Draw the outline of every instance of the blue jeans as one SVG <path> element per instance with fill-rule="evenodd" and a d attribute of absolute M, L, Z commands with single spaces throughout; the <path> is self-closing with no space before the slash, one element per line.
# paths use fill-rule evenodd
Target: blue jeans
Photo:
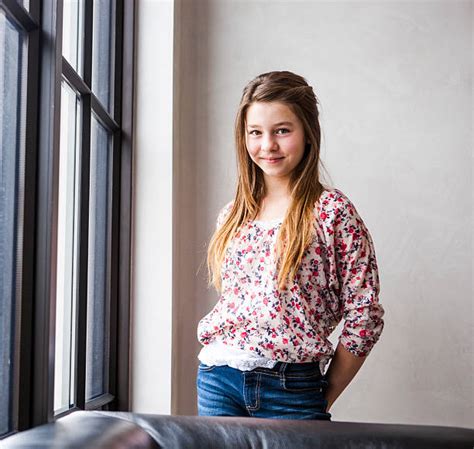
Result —
<path fill-rule="evenodd" d="M 325 377 L 321 374 L 318 362 L 312 363 L 290 363 L 278 362 L 274 368 L 257 368 L 251 371 L 242 371 L 226 366 L 210 366 L 200 363 L 196 380 L 197 386 L 198 412 L 199 416 L 237 416 L 286 419 L 331 420 L 331 414 L 326 412 L 327 404 L 325 393 L 328 383 Z"/>

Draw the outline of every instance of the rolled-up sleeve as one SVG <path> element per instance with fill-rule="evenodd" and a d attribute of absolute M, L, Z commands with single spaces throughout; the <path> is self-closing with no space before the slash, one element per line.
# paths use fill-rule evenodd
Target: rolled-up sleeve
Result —
<path fill-rule="evenodd" d="M 384 325 L 383 316 L 385 311 L 379 301 L 380 286 L 378 268 L 373 240 L 368 230 L 353 204 L 345 195 L 341 194 L 337 199 L 338 204 L 334 230 L 336 269 L 340 287 L 339 298 L 340 306 L 343 311 L 344 326 L 339 341 L 348 351 L 359 357 L 367 356 L 381 335 Z"/>

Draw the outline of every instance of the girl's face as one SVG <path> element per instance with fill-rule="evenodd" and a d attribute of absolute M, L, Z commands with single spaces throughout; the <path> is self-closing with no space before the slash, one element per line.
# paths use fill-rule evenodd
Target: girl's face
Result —
<path fill-rule="evenodd" d="M 246 140 L 247 150 L 251 158 L 262 171 L 266 180 L 274 180 L 289 181 L 291 173 L 303 158 L 305 147 L 305 137 L 303 125 L 299 119 L 286 104 L 279 102 L 255 102 L 249 106 L 246 116 Z"/>

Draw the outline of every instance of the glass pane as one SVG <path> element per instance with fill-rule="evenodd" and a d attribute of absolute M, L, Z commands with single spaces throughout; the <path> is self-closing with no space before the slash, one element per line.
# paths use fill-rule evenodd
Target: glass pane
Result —
<path fill-rule="evenodd" d="M 20 147 L 19 131 L 21 118 L 21 73 L 23 69 L 22 64 L 22 37 L 19 32 L 0 9 L 0 164 L 0 435 L 12 430 L 12 403 L 13 350 L 15 327 L 16 243 L 17 214 L 17 176 Z"/>
<path fill-rule="evenodd" d="M 70 408 L 75 402 L 76 316 L 77 300 L 76 296 L 77 284 L 79 207 L 80 167 L 80 102 L 74 91 L 63 81 L 61 97 L 60 150 L 59 173 L 57 256 L 56 313 L 55 381 L 54 402 L 55 413 Z"/>
<path fill-rule="evenodd" d="M 90 190 L 89 243 L 87 326 L 86 392 L 86 401 L 107 392 L 109 349 L 108 331 L 109 327 L 107 293 L 109 237 L 109 221 L 111 170 L 111 136 L 93 115 L 91 127 Z"/>
<path fill-rule="evenodd" d="M 82 40 L 84 32 L 83 22 L 84 12 L 84 0 L 64 0 L 63 13 L 63 33 L 62 54 L 81 77 L 83 73 L 82 62 L 82 53 L 83 44 Z"/>
<path fill-rule="evenodd" d="M 95 0 L 93 12 L 93 53 L 92 76 L 92 90 L 104 107 L 109 111 L 112 109 L 111 76 L 113 72 L 112 48 L 113 44 L 113 19 L 114 17 L 111 0 Z"/>

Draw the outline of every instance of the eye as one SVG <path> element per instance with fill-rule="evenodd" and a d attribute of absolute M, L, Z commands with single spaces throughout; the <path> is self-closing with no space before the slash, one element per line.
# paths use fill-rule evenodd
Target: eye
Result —
<path fill-rule="evenodd" d="M 259 132 L 258 130 L 254 129 L 255 130 L 248 131 L 249 136 L 250 135 L 253 135 L 254 136 L 258 134 Z"/>
<path fill-rule="evenodd" d="M 285 134 L 290 132 L 290 130 L 286 128 L 280 128 L 275 132 L 278 134 Z"/>

